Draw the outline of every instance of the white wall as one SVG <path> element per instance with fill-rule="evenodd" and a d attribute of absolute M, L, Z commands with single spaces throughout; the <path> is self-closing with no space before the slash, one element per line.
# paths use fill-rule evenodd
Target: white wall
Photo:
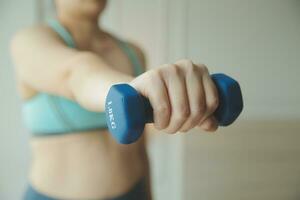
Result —
<path fill-rule="evenodd" d="M 187 7 L 186 28 L 186 46 L 188 58 L 207 64 L 212 72 L 225 72 L 240 80 L 245 102 L 245 108 L 241 118 L 233 126 L 221 129 L 217 135 L 204 135 L 195 130 L 184 139 L 184 199 L 232 199 L 237 200 L 241 199 L 270 200 L 280 199 L 293 200 L 299 199 L 300 195 L 299 183 L 300 179 L 300 147 L 300 86 L 298 77 L 300 73 L 300 0 L 253 0 L 249 1 L 233 0 L 222 1 L 212 0 L 185 0 Z"/>
<path fill-rule="evenodd" d="M 206 63 L 215 72 L 225 72 L 237 78 L 240 82 L 243 90 L 245 102 L 245 111 L 243 115 L 244 118 L 287 118 L 300 117 L 300 90 L 299 77 L 300 71 L 299 65 L 300 49 L 300 0 L 254 0 L 250 1 L 232 0 L 223 1 L 211 0 L 189 0 L 184 2 L 188 5 L 187 30 L 186 42 L 188 51 L 188 56 L 192 59 Z"/>
<path fill-rule="evenodd" d="M 34 4 L 33 0 L 22 1 L 12 0 L 0 1 L 0 22 L 1 26 L 0 35 L 0 110 L 0 199 L 4 199 L 15 200 L 20 199 L 20 196 L 26 184 L 26 175 L 28 167 L 29 151 L 27 146 L 28 134 L 23 131 L 20 113 L 20 102 L 17 95 L 14 80 L 13 69 L 8 50 L 10 39 L 14 32 L 24 26 L 27 26 L 34 21 Z"/>
<path fill-rule="evenodd" d="M 214 200 L 222 199 L 229 200 L 298 200 L 300 196 L 300 157 L 300 147 L 299 143 L 300 139 L 300 125 L 299 120 L 269 120 L 240 120 L 239 123 L 231 127 L 220 130 L 218 134 L 205 134 L 193 131 L 187 137 L 185 143 L 185 157 L 183 162 L 185 163 L 184 178 L 184 199 L 191 200 L 205 199 Z"/>

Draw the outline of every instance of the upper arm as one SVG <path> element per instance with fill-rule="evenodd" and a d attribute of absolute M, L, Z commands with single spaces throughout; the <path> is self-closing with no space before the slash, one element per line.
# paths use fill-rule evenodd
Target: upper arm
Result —
<path fill-rule="evenodd" d="M 68 65 L 68 61 L 75 57 L 79 52 L 75 49 L 68 48 L 60 38 L 48 27 L 39 27 L 33 27 L 25 29 L 17 33 L 13 38 L 11 44 L 11 53 L 19 80 L 20 79 L 34 89 L 38 91 L 43 91 L 51 93 L 54 93 L 69 97 L 71 93 L 66 85 L 65 80 L 72 66 Z"/>

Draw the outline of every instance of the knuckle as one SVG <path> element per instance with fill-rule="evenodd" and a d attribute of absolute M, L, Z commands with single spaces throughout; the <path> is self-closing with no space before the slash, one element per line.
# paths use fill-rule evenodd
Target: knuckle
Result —
<path fill-rule="evenodd" d="M 203 116 L 203 112 L 193 112 L 191 115 L 190 123 L 192 127 L 196 126 L 199 122 L 200 120 Z"/>
<path fill-rule="evenodd" d="M 169 68 L 172 64 L 164 64 L 158 69 L 161 70 L 165 70 Z"/>
<path fill-rule="evenodd" d="M 170 134 L 176 134 L 178 132 L 175 130 L 168 130 L 167 133 Z"/>
<path fill-rule="evenodd" d="M 175 123 L 176 126 L 182 124 L 185 120 L 186 118 L 181 115 L 178 113 L 175 114 L 175 112 L 172 118 L 174 118 L 172 120 L 174 125 Z"/>
<path fill-rule="evenodd" d="M 154 110 L 155 122 L 155 127 L 159 130 L 165 129 L 168 126 L 170 117 L 170 109 L 167 103 L 161 103 L 153 106 Z"/>
<path fill-rule="evenodd" d="M 189 129 L 185 128 L 183 129 L 181 129 L 180 132 L 185 133 L 187 133 Z"/>
<path fill-rule="evenodd" d="M 169 110 L 170 110 L 168 105 L 165 103 L 159 103 L 161 104 L 157 105 L 157 111 L 162 114 L 169 114 Z"/>
<path fill-rule="evenodd" d="M 160 68 L 156 68 L 156 69 L 151 70 L 153 76 L 158 77 L 156 76 L 160 75 L 162 70 Z"/>
<path fill-rule="evenodd" d="M 160 72 L 159 69 L 153 69 L 155 70 L 151 70 L 146 73 L 147 77 L 150 81 L 152 83 L 156 82 L 158 77 L 159 77 Z"/>
<path fill-rule="evenodd" d="M 192 110 L 191 117 L 192 122 L 193 126 L 195 124 L 197 125 L 202 118 L 203 118 L 205 114 L 207 109 L 205 103 L 200 103 L 202 104 L 197 105 L 197 107 L 196 107 Z"/>
<path fill-rule="evenodd" d="M 213 122 L 210 120 L 208 120 L 206 127 L 208 129 L 212 129 L 213 127 Z"/>
<path fill-rule="evenodd" d="M 163 118 L 155 119 L 155 124 L 154 124 L 156 128 L 156 129 L 160 130 L 165 129 L 168 125 L 168 119 L 161 117 Z"/>
<path fill-rule="evenodd" d="M 184 117 L 177 112 L 178 113 L 174 113 L 173 118 L 174 124 L 179 124 L 183 122 L 184 121 Z"/>
<path fill-rule="evenodd" d="M 217 128 L 215 124 L 212 120 L 208 120 L 207 122 L 206 120 L 205 129 L 205 130 L 210 131 L 215 131 Z"/>
<path fill-rule="evenodd" d="M 208 103 L 207 101 L 207 106 L 210 111 L 212 111 L 216 110 L 219 105 L 219 100 L 215 95 Z"/>
<path fill-rule="evenodd" d="M 203 64 L 200 64 L 199 67 L 200 68 L 202 72 L 207 73 L 209 73 L 207 66 Z"/>
<path fill-rule="evenodd" d="M 207 125 L 206 130 L 210 132 L 212 132 L 216 130 L 216 127 L 211 123 Z"/>
<path fill-rule="evenodd" d="M 164 117 L 168 117 L 170 112 L 169 106 L 165 103 L 160 103 L 162 104 L 157 105 L 156 110 L 157 110 L 156 112 L 164 116 Z"/>
<path fill-rule="evenodd" d="M 194 64 L 191 60 L 187 59 L 183 60 L 183 62 L 184 63 L 186 67 L 190 67 L 194 66 Z"/>
<path fill-rule="evenodd" d="M 167 124 L 161 122 L 157 122 L 156 124 L 155 122 L 155 128 L 158 130 L 162 130 L 166 128 L 167 126 Z"/>
<path fill-rule="evenodd" d="M 169 69 L 171 73 L 176 75 L 180 74 L 180 70 L 178 66 L 173 64 L 171 64 L 170 66 L 169 64 Z"/>
<path fill-rule="evenodd" d="M 173 134 L 177 133 L 178 130 L 174 127 L 172 126 L 167 127 L 165 130 L 164 128 L 164 132 L 165 132 L 169 134 Z"/>
<path fill-rule="evenodd" d="M 198 70 L 198 67 L 196 65 L 192 64 L 190 65 L 188 65 L 187 68 L 187 73 L 191 75 L 195 75 Z"/>
<path fill-rule="evenodd" d="M 163 125 L 158 121 L 156 119 L 156 123 L 155 121 L 154 125 L 157 130 L 161 130 L 164 129 Z"/>
<path fill-rule="evenodd" d="M 175 113 L 176 113 L 176 119 L 181 120 L 183 120 L 189 117 L 190 113 L 190 110 L 188 106 L 186 105 L 181 105 L 177 110 Z"/>
<path fill-rule="evenodd" d="M 194 114 L 195 113 L 198 115 L 203 115 L 206 111 L 207 107 L 206 109 L 206 102 L 204 101 L 200 101 L 199 103 L 194 110 Z"/>
<path fill-rule="evenodd" d="M 179 66 L 181 66 L 185 71 L 189 72 L 190 71 L 195 71 L 197 67 L 195 65 L 192 61 L 193 60 L 187 59 L 182 59 L 176 62 Z"/>

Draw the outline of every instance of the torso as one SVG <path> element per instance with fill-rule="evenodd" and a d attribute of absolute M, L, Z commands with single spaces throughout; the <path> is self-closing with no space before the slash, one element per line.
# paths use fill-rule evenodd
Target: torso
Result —
<path fill-rule="evenodd" d="M 72 199 L 99 199 L 117 196 L 127 192 L 137 182 L 147 174 L 147 159 L 144 138 L 133 144 L 129 145 L 121 145 L 116 143 L 107 130 L 98 130 L 100 131 L 83 132 L 57 136 L 39 137 L 33 137 L 31 140 L 32 153 L 33 157 L 30 175 L 30 181 L 34 188 L 43 193 L 61 198 Z M 118 47 L 113 39 L 108 39 L 106 44 L 99 44 L 95 43 L 89 50 L 98 53 L 108 63 L 116 69 L 125 73 L 132 74 L 132 67 L 130 62 L 126 56 Z M 38 93 L 27 85 L 19 81 L 19 90 L 24 100 L 28 99 Z"/>

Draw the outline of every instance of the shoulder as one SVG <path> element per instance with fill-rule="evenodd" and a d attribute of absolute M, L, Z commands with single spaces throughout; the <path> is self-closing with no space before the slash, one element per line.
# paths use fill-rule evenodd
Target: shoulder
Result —
<path fill-rule="evenodd" d="M 45 25 L 37 25 L 35 26 L 27 27 L 22 29 L 18 31 L 14 34 L 13 39 L 22 39 L 36 37 L 49 36 L 53 36 L 54 34 L 54 33 L 51 29 L 51 28 Z"/>
<path fill-rule="evenodd" d="M 16 32 L 13 36 L 10 44 L 12 49 L 20 47 L 18 46 L 28 45 L 32 45 L 40 43 L 41 44 L 46 44 L 54 42 L 61 43 L 61 39 L 58 36 L 49 26 L 45 25 L 35 25 L 37 26 L 33 26 L 25 28 L 24 28 Z"/>

